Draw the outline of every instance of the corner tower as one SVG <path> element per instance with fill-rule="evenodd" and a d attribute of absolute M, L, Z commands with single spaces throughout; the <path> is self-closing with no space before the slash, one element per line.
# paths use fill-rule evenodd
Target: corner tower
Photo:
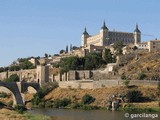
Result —
<path fill-rule="evenodd" d="M 136 29 L 134 31 L 134 44 L 136 45 L 141 42 L 141 32 L 138 27 L 138 24 L 136 24 Z"/>
<path fill-rule="evenodd" d="M 104 46 L 109 44 L 109 43 L 108 39 L 109 41 L 108 34 L 108 27 L 107 29 L 106 25 L 104 20 L 103 25 L 101 28 L 100 33 L 100 46 Z"/>
<path fill-rule="evenodd" d="M 88 32 L 87 31 L 86 26 L 82 35 L 82 45 L 83 47 L 87 47 L 87 39 L 89 36 Z"/>

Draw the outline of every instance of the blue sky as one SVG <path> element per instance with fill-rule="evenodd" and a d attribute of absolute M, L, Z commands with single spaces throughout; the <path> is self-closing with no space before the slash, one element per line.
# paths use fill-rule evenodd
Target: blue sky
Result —
<path fill-rule="evenodd" d="M 72 44 L 77 46 L 81 46 L 81 35 L 83 31 L 85 26 L 90 34 L 94 34 L 98 33 L 103 22 L 105 19 L 107 27 L 111 30 L 122 31 L 134 32 L 136 22 L 137 22 L 142 33 L 142 34 L 155 35 L 153 36 L 142 36 L 142 40 L 146 41 L 151 39 L 160 38 L 160 17 L 159 10 L 160 0 L 0 0 L 0 66 L 6 66 L 8 65 L 18 58 L 33 56 L 44 56 L 44 52 L 52 55 L 59 52 L 61 49 L 65 49 L 66 45 Z"/>

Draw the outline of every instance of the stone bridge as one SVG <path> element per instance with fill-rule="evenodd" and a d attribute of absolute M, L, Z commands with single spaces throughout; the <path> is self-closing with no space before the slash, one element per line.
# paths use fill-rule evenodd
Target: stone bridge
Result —
<path fill-rule="evenodd" d="M 0 82 L 0 87 L 2 87 L 4 88 L 1 88 L 1 92 L 6 92 L 6 88 L 12 93 L 13 99 L 13 106 L 17 105 L 15 104 L 20 104 L 24 105 L 25 104 L 24 93 L 25 92 L 28 90 L 28 87 L 32 87 L 33 88 L 37 91 L 38 91 L 40 87 L 39 83 L 35 83 L 23 82 Z"/>

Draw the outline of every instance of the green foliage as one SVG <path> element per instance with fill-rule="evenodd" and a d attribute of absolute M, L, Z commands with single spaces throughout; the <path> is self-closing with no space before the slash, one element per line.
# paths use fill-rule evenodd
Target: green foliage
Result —
<path fill-rule="evenodd" d="M 6 82 L 19 82 L 19 76 L 16 74 L 12 74 L 9 78 L 4 80 Z"/>
<path fill-rule="evenodd" d="M 17 104 L 14 109 L 16 109 L 14 110 L 21 114 L 23 114 L 23 113 L 26 109 L 24 105 L 18 104 Z"/>
<path fill-rule="evenodd" d="M 47 84 L 42 88 L 34 95 L 32 100 L 30 101 L 32 101 L 32 105 L 43 107 L 44 107 L 45 103 L 44 98 L 44 96 L 50 92 L 52 90 L 57 87 L 57 84 L 51 84 L 49 85 Z"/>
<path fill-rule="evenodd" d="M 10 100 L 8 104 L 8 106 L 11 106 L 12 108 L 13 104 L 13 100 Z"/>
<path fill-rule="evenodd" d="M 116 41 L 113 46 L 114 50 L 116 50 L 116 53 L 117 55 L 122 54 L 123 42 L 124 41 Z"/>
<path fill-rule="evenodd" d="M 126 87 L 128 87 L 130 82 L 129 80 L 124 80 L 123 83 Z"/>
<path fill-rule="evenodd" d="M 66 98 L 65 98 L 61 100 L 58 100 L 60 99 L 55 100 L 53 105 L 55 108 L 59 108 L 68 106 L 71 102 L 72 101 Z"/>
<path fill-rule="evenodd" d="M 90 95 L 87 94 L 83 96 L 81 102 L 83 104 L 89 104 L 95 101 L 95 98 Z"/>
<path fill-rule="evenodd" d="M 102 65 L 103 61 L 101 54 L 95 53 L 91 53 L 87 55 L 83 58 L 85 59 L 84 68 L 87 70 L 97 69 L 98 68 Z"/>
<path fill-rule="evenodd" d="M 8 97 L 8 94 L 3 92 L 0 92 L 0 98 L 4 98 Z"/>
<path fill-rule="evenodd" d="M 45 107 L 50 108 L 52 108 L 54 103 L 54 101 L 52 100 L 50 100 L 45 103 Z"/>
<path fill-rule="evenodd" d="M 136 79 L 140 80 L 144 80 L 146 78 L 146 74 L 145 74 L 142 72 L 138 74 L 138 78 Z"/>
<path fill-rule="evenodd" d="M 122 81 L 123 80 L 126 80 L 127 78 L 124 72 L 121 76 Z"/>
<path fill-rule="evenodd" d="M 60 50 L 59 54 L 60 53 L 61 54 L 65 52 L 65 50 Z"/>
<path fill-rule="evenodd" d="M 4 107 L 6 105 L 0 101 L 0 107 Z"/>
<path fill-rule="evenodd" d="M 49 55 L 46 53 L 44 54 L 45 58 L 48 58 Z"/>
<path fill-rule="evenodd" d="M 36 67 L 34 66 L 33 65 L 33 64 L 27 60 L 26 60 L 20 64 L 20 68 L 23 69 L 32 69 Z"/>
<path fill-rule="evenodd" d="M 104 62 L 102 58 L 101 54 L 95 53 L 91 53 L 89 54 L 84 57 L 73 56 L 64 58 L 61 59 L 60 64 L 61 71 L 62 73 L 66 72 L 70 70 L 90 70 L 99 68 L 103 63 L 104 65 Z"/>
<path fill-rule="evenodd" d="M 20 66 L 14 65 L 12 66 L 10 66 L 9 69 L 11 71 L 16 71 L 20 70 Z"/>
<path fill-rule="evenodd" d="M 7 67 L 0 67 L 0 72 L 4 72 L 8 71 L 9 68 Z"/>
<path fill-rule="evenodd" d="M 129 102 L 140 102 L 142 99 L 142 93 L 140 91 L 136 90 L 129 90 L 128 92 L 127 90 L 126 97 L 127 98 Z"/>
<path fill-rule="evenodd" d="M 112 54 L 111 53 L 110 49 L 105 49 L 104 53 L 103 58 L 106 63 L 110 63 L 114 62 L 114 59 Z"/>
<path fill-rule="evenodd" d="M 0 72 L 4 72 L 4 68 L 2 67 L 0 67 Z"/>
<path fill-rule="evenodd" d="M 75 103 L 71 105 L 71 108 L 76 109 L 90 110 L 95 110 L 100 108 L 96 106 L 90 106 L 92 105 L 78 103 Z"/>

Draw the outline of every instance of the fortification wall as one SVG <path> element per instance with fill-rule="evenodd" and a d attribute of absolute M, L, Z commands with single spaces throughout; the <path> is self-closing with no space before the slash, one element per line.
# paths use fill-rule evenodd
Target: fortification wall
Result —
<path fill-rule="evenodd" d="M 9 73 L 5 72 L 1 72 L 0 75 L 0 80 L 3 80 L 7 78 L 7 74 Z"/>
<path fill-rule="evenodd" d="M 78 80 L 76 81 L 63 81 L 59 82 L 59 87 L 64 88 L 75 88 L 79 89 L 77 88 L 86 89 L 93 89 L 107 87 L 122 86 L 124 86 L 123 82 L 125 81 L 121 80 L 101 80 L 97 81 L 89 80 Z M 129 84 L 129 85 L 144 86 L 156 86 L 158 85 L 158 81 L 141 80 L 131 80 Z"/>

